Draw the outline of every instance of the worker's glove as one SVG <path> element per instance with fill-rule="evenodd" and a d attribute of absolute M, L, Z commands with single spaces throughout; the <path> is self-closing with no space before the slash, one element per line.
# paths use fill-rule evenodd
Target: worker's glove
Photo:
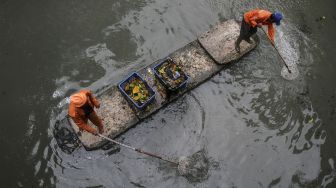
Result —
<path fill-rule="evenodd" d="M 100 108 L 100 103 L 98 101 L 97 104 L 95 106 L 96 108 Z"/>
<path fill-rule="evenodd" d="M 98 136 L 99 132 L 96 130 L 92 132 L 93 135 Z"/>

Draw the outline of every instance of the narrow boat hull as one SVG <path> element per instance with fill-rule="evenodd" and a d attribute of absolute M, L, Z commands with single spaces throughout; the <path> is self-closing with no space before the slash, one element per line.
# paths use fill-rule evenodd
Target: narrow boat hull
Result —
<path fill-rule="evenodd" d="M 220 23 L 202 35 L 196 40 L 170 54 L 169 57 L 180 66 L 183 71 L 188 75 L 189 79 L 187 86 L 182 90 L 173 93 L 166 90 L 164 86 L 157 80 L 151 69 L 161 62 L 159 60 L 137 71 L 148 83 L 155 90 L 155 101 L 143 111 L 133 108 L 123 96 L 117 88 L 117 86 L 112 86 L 100 95 L 98 98 L 101 102 L 101 108 L 97 109 L 97 113 L 102 117 L 105 128 L 104 135 L 113 138 L 121 134 L 141 121 L 154 113 L 164 106 L 167 105 L 184 94 L 202 83 L 226 67 L 225 64 L 236 61 L 244 55 L 251 51 L 258 45 L 259 41 L 258 37 L 254 36 L 251 44 L 244 41 L 241 44 L 241 52 L 237 53 L 234 48 L 234 43 L 238 36 L 240 27 L 239 23 L 233 20 Z M 67 117 L 70 125 L 77 134 L 84 147 L 88 150 L 97 149 L 107 142 L 99 137 L 83 131 L 80 131 L 71 119 Z"/>

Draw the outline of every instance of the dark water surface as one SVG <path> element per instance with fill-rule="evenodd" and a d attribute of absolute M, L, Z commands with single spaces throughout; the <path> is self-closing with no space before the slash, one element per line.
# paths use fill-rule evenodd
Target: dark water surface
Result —
<path fill-rule="evenodd" d="M 0 129 L 1 160 L 1 187 L 287 187 L 335 187 L 336 103 L 335 71 L 336 45 L 335 35 L 336 31 L 336 1 L 332 0 L 271 1 L 197 0 L 125 0 L 103 1 L 2 1 L 0 3 L 0 100 L 2 125 Z M 183 46 L 220 21 L 231 18 L 240 19 L 243 12 L 256 7 L 282 11 L 285 17 L 282 26 L 277 28 L 277 44 L 288 63 L 296 63 L 301 74 L 295 81 L 286 81 L 280 76 L 281 66 L 280 59 L 260 31 L 261 43 L 257 48 L 243 59 L 145 121 L 118 138 L 126 143 L 152 151 L 174 157 L 185 156 L 203 149 L 215 166 L 211 168 L 207 178 L 197 183 L 192 183 L 177 174 L 175 169 L 170 165 L 122 148 L 117 154 L 107 149 L 89 152 L 80 147 L 70 154 L 64 153 L 57 145 L 52 133 L 54 124 L 59 114 L 66 109 L 67 97 L 76 90 L 87 87 L 93 90 L 117 82 L 132 70 L 145 66 Z"/>

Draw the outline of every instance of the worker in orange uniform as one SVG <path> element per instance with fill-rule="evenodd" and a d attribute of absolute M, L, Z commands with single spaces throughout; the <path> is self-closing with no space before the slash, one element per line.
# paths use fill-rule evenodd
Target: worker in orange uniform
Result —
<path fill-rule="evenodd" d="M 240 34 L 235 44 L 235 48 L 237 52 L 240 52 L 240 44 L 242 40 L 244 40 L 249 43 L 251 43 L 250 38 L 251 36 L 257 32 L 257 27 L 261 28 L 263 24 L 268 26 L 268 35 L 274 45 L 274 41 L 275 31 L 273 25 L 274 22 L 276 25 L 280 25 L 280 21 L 281 21 L 283 17 L 281 13 L 277 12 L 272 13 L 268 11 L 264 10 L 256 9 L 245 13 L 241 24 Z"/>
<path fill-rule="evenodd" d="M 102 121 L 95 111 L 94 112 L 94 107 L 99 108 L 100 108 L 100 104 L 98 100 L 93 96 L 90 90 L 80 90 L 80 91 L 74 94 L 70 97 L 70 103 L 68 113 L 69 115 L 73 120 L 79 128 L 80 130 L 84 130 L 93 134 L 96 135 L 99 133 L 102 134 L 104 130 Z M 99 131 L 93 128 L 89 125 L 88 124 L 88 120 L 90 120 L 93 124 L 97 126 Z"/>

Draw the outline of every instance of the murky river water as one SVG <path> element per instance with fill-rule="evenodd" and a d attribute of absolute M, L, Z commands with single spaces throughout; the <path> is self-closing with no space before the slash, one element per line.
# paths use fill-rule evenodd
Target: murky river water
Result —
<path fill-rule="evenodd" d="M 336 98 L 335 73 L 336 41 L 334 35 L 336 31 L 335 0 L 312 1 L 308 0 L 281 1 L 187 0 L 136 0 L 48 2 L 23 1 L 19 2 L 2 0 L 0 4 L 0 93 L 2 125 L 0 129 L 1 160 L 1 185 L 5 187 L 287 187 L 335 187 Z M 176 157 L 189 155 L 203 148 L 213 165 L 206 179 L 193 183 L 178 175 L 173 166 L 122 148 L 118 153 L 110 149 L 88 152 L 80 147 L 70 154 L 64 153 L 57 145 L 52 133 L 57 116 L 66 108 L 65 98 L 78 89 L 86 87 L 95 90 L 105 85 L 116 83 L 131 71 L 147 65 L 192 41 L 200 34 L 222 20 L 233 18 L 240 20 L 243 12 L 256 7 L 282 11 L 285 17 L 283 24 L 277 28 L 277 44 L 288 63 L 297 63 L 301 75 L 295 81 L 286 81 L 279 75 L 282 67 L 280 59 L 260 31 L 261 44 L 245 58 L 219 74 L 118 138 L 126 143 L 168 156 Z"/>

